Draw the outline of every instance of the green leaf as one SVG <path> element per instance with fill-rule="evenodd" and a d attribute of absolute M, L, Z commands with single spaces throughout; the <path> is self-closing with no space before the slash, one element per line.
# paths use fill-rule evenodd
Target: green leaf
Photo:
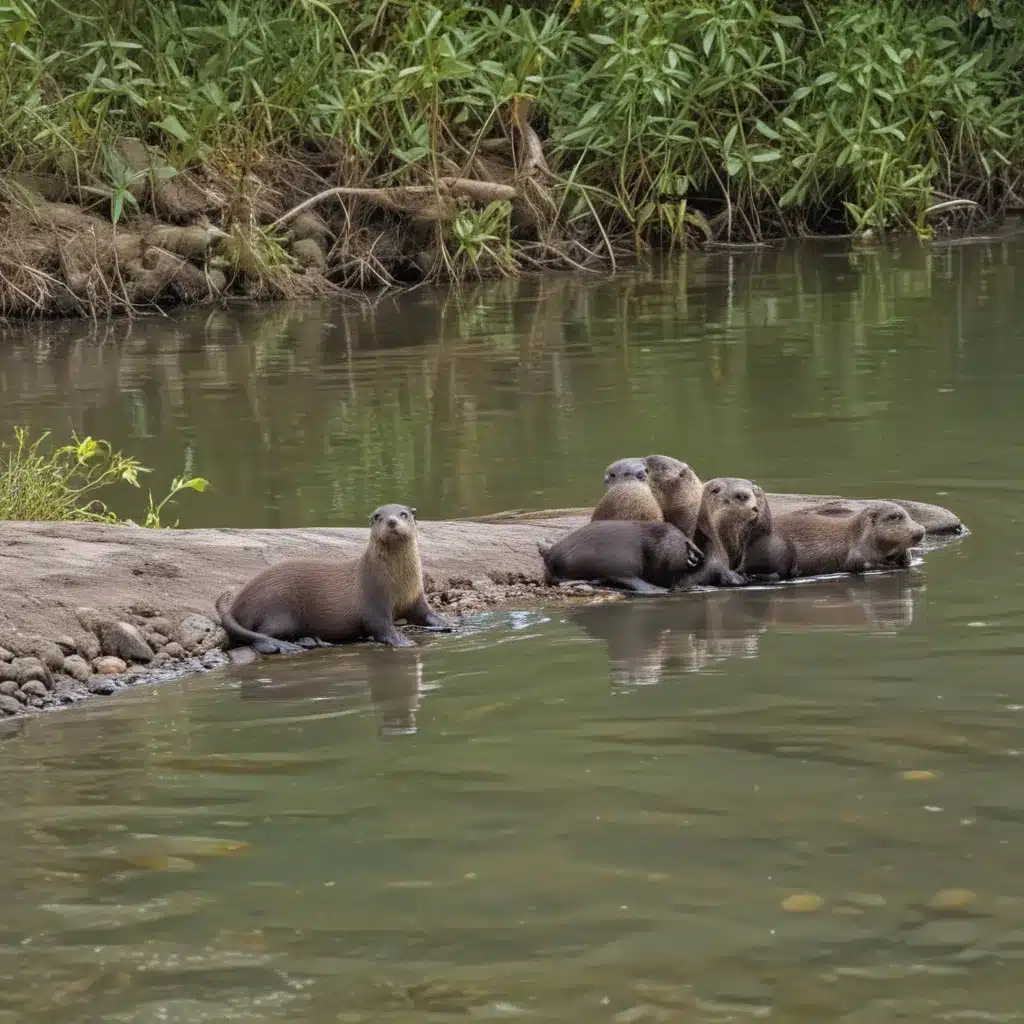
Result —
<path fill-rule="evenodd" d="M 820 86 L 830 84 L 838 79 L 838 73 L 832 71 L 821 73 L 814 81 L 814 86 Z"/>
<path fill-rule="evenodd" d="M 610 46 L 615 45 L 616 41 L 615 39 L 606 35 L 592 33 L 587 36 L 597 44 L 603 46 Z"/>
<path fill-rule="evenodd" d="M 810 87 L 805 86 L 801 86 L 794 91 L 791 97 L 791 102 L 797 102 L 812 93 Z"/>
<path fill-rule="evenodd" d="M 726 166 L 727 174 L 731 177 L 737 175 L 743 168 L 743 163 L 738 156 L 732 155 L 727 157 Z"/>
<path fill-rule="evenodd" d="M 770 139 L 776 141 L 780 141 L 781 137 L 779 133 L 759 119 L 754 123 L 761 134 Z"/>
<path fill-rule="evenodd" d="M 736 137 L 738 130 L 738 124 L 734 123 L 727 133 L 722 144 L 722 150 L 724 153 L 728 153 Z"/>
<path fill-rule="evenodd" d="M 181 489 L 188 488 L 201 493 L 208 489 L 209 483 L 205 478 L 195 477 L 181 483 Z"/>
<path fill-rule="evenodd" d="M 753 163 L 767 163 L 776 161 L 782 158 L 782 154 L 775 150 L 762 149 L 752 154 L 751 159 Z"/>
<path fill-rule="evenodd" d="M 161 120 L 156 122 L 156 126 L 182 143 L 187 143 L 191 140 L 191 136 L 181 124 L 178 118 L 173 114 L 169 114 Z"/>

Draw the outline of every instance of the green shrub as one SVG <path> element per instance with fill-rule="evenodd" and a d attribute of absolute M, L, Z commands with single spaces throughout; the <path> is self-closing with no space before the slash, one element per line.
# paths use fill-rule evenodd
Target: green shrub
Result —
<path fill-rule="evenodd" d="M 150 472 L 137 461 L 113 450 L 109 442 L 74 436 L 72 443 L 45 453 L 41 450 L 49 432 L 32 441 L 26 428 L 14 429 L 14 442 L 2 445 L 0 460 L 0 520 L 19 520 L 116 523 L 123 522 L 96 496 L 121 481 L 139 488 L 139 474 Z M 162 509 L 176 494 L 185 489 L 204 491 L 208 484 L 204 478 L 175 478 L 168 494 L 161 502 L 155 503 L 150 492 L 144 522 L 145 527 L 160 528 Z"/>

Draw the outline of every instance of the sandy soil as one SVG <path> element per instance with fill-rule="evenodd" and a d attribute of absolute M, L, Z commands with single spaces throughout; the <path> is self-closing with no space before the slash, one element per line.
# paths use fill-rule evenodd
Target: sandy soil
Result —
<path fill-rule="evenodd" d="M 369 531 L 361 527 L 284 530 L 160 530 L 88 524 L 0 522 L 0 564 L 4 583 L 0 597 L 0 712 L 11 715 L 77 700 L 89 694 L 110 692 L 127 683 L 173 677 L 223 664 L 224 635 L 216 619 L 213 602 L 223 590 L 237 586 L 269 564 L 293 556 L 352 557 L 361 553 Z M 609 596 L 584 588 L 545 588 L 536 544 L 586 522 L 588 510 L 558 510 L 554 512 L 510 512 L 477 520 L 419 523 L 426 589 L 436 609 L 457 619 L 460 613 L 487 608 L 537 605 L 541 603 L 607 600 Z M 965 531 L 957 516 L 942 507 L 903 502 L 936 542 Z M 825 498 L 772 494 L 772 508 L 779 511 Z"/>

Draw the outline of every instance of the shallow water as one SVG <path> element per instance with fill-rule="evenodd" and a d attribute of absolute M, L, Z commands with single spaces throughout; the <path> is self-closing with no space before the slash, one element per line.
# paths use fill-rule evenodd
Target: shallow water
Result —
<path fill-rule="evenodd" d="M 8 336 L 0 367 L 4 420 L 105 435 L 170 478 L 187 458 L 216 488 L 178 505 L 183 525 L 357 524 L 378 501 L 410 500 L 426 518 L 588 502 L 613 456 L 656 450 L 687 456 L 701 473 L 752 473 L 770 488 L 937 500 L 958 512 L 974 531 L 903 573 L 601 606 L 475 616 L 457 637 L 429 637 L 414 652 L 353 648 L 267 661 L 159 688 L 142 688 L 31 722 L 1 743 L 0 1021 L 398 1021 L 484 1019 L 628 1021 L 1011 1021 L 1024 1019 L 1024 897 L 1018 858 L 1024 823 L 1020 399 L 1024 354 L 1024 246 L 980 245 L 923 254 L 916 249 L 850 256 L 832 248 L 707 257 L 606 281 L 559 278 L 486 287 L 443 300 L 425 291 L 356 314 L 336 308 L 193 316 L 91 339 L 80 325 Z"/>

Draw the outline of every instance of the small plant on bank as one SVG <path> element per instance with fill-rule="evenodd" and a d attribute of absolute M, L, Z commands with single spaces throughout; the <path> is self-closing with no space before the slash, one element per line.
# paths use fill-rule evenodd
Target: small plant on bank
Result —
<path fill-rule="evenodd" d="M 0 520 L 17 520 L 122 523 L 131 524 L 132 520 L 122 520 L 96 495 L 121 481 L 139 488 L 139 474 L 151 472 L 137 460 L 116 451 L 107 441 L 73 435 L 71 443 L 45 453 L 40 449 L 50 434 L 46 431 L 37 440 L 31 440 L 29 429 L 16 426 L 13 441 L 0 447 Z M 174 478 L 169 494 L 161 502 L 155 504 L 151 492 L 143 526 L 159 529 L 161 509 L 181 490 L 188 489 L 203 492 L 209 484 L 204 478 Z"/>

